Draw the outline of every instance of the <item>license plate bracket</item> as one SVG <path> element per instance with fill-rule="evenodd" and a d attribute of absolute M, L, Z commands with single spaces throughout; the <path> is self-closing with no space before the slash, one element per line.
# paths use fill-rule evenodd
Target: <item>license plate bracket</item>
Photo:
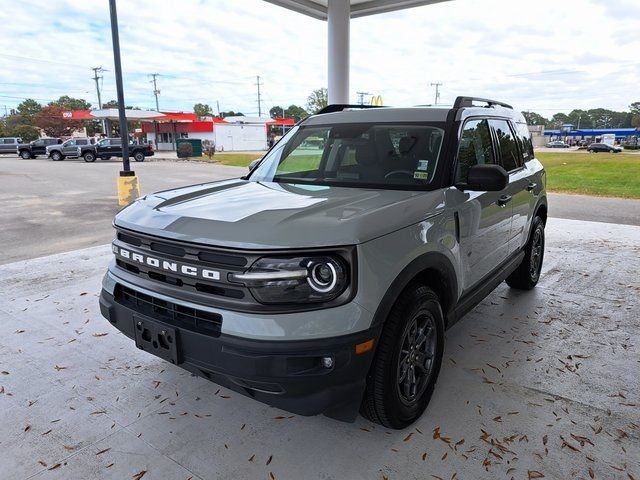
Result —
<path fill-rule="evenodd" d="M 179 353 L 177 333 L 176 329 L 146 318 L 134 317 L 135 342 L 137 347 L 155 355 L 176 365 L 179 363 Z"/>

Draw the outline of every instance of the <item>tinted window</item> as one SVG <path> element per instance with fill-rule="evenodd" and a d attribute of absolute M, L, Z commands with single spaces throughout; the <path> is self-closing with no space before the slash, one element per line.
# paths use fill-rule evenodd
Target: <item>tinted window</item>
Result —
<path fill-rule="evenodd" d="M 13 139 L 4 139 L 4 144 L 13 144 L 15 143 Z"/>
<path fill-rule="evenodd" d="M 526 162 L 534 158 L 533 144 L 531 139 L 531 135 L 527 126 L 525 123 L 516 123 L 516 132 L 523 160 Z"/>
<path fill-rule="evenodd" d="M 117 138 L 115 138 L 110 140 L 110 145 L 115 146 L 120 146 L 121 144 L 121 139 Z"/>
<path fill-rule="evenodd" d="M 498 142 L 500 153 L 500 164 L 504 167 L 506 171 L 512 171 L 522 166 L 522 162 L 520 158 L 516 141 L 507 121 L 503 120 L 491 119 L 490 122 L 495 131 Z"/>
<path fill-rule="evenodd" d="M 321 185 L 375 186 L 381 189 L 391 185 L 396 188 L 428 185 L 433 179 L 440 153 L 444 131 L 441 124 L 420 124 L 369 123 L 365 124 L 341 124 L 299 127 L 291 130 L 267 155 L 250 177 L 255 181 L 294 183 L 310 183 Z"/>
<path fill-rule="evenodd" d="M 76 141 L 74 140 L 69 140 L 63 144 L 66 146 L 72 146 L 76 145 Z"/>
<path fill-rule="evenodd" d="M 465 123 L 460 140 L 458 154 L 458 162 L 456 174 L 456 182 L 466 182 L 469 168 L 475 165 L 491 164 L 495 163 L 489 127 L 486 119 L 471 120 Z"/>
<path fill-rule="evenodd" d="M 79 145 L 88 145 L 87 140 L 83 139 L 80 139 L 76 141 L 76 144 Z"/>
<path fill-rule="evenodd" d="M 34 145 L 37 146 L 41 146 L 45 145 L 45 144 L 44 140 L 38 140 L 34 142 Z"/>

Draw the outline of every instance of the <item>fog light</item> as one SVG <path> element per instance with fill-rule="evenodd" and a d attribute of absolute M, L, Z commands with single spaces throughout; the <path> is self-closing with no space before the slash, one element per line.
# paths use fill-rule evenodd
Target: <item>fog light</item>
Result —
<path fill-rule="evenodd" d="M 333 367 L 334 362 L 332 357 L 324 357 L 321 359 L 321 363 L 323 367 L 328 369 Z"/>

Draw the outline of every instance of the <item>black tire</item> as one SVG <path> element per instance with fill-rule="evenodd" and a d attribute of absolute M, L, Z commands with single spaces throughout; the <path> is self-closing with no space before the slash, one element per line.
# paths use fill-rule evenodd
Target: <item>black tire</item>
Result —
<path fill-rule="evenodd" d="M 96 158 L 95 154 L 94 154 L 91 152 L 85 152 L 83 155 L 84 161 L 90 163 L 95 162 Z"/>
<path fill-rule="evenodd" d="M 64 157 L 60 152 L 56 151 L 55 151 L 51 153 L 51 159 L 54 161 L 60 161 L 64 159 Z"/>
<path fill-rule="evenodd" d="M 369 374 L 367 384 L 360 411 L 365 418 L 389 428 L 400 429 L 407 427 L 419 418 L 425 410 L 432 395 L 441 365 L 444 345 L 444 319 L 438 296 L 429 288 L 420 284 L 410 284 L 399 297 L 386 320 Z M 410 344 L 411 331 L 414 331 L 414 347 L 419 343 L 421 336 L 425 338 L 417 350 L 409 348 Z M 412 377 L 415 382 L 414 390 L 406 388 Z M 418 363 L 423 359 L 422 368 Z M 421 333 L 420 324 L 424 327 Z"/>
<path fill-rule="evenodd" d="M 29 159 L 33 158 L 31 154 L 28 150 L 24 150 L 20 151 L 20 157 L 23 159 Z"/>
<path fill-rule="evenodd" d="M 544 234 L 544 223 L 541 217 L 536 216 L 533 221 L 530 237 L 525 249 L 525 256 L 518 268 L 506 279 L 506 283 L 512 288 L 527 290 L 534 288 L 539 281 L 541 269 L 543 264 L 545 239 Z"/>
<path fill-rule="evenodd" d="M 143 152 L 139 151 L 138 151 L 133 154 L 133 156 L 135 161 L 138 162 L 142 162 L 145 160 L 145 156 Z"/>

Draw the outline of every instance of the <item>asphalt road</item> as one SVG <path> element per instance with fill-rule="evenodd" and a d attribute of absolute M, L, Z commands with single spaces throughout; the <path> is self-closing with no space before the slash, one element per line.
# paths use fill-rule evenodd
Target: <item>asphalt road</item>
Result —
<path fill-rule="evenodd" d="M 113 237 L 111 220 L 117 211 L 116 180 L 121 163 L 115 160 L 90 164 L 75 160 L 54 163 L 46 159 L 21 160 L 13 156 L 0 156 L 0 264 L 8 263 L 108 243 Z M 230 167 L 198 162 L 166 162 L 133 163 L 139 177 L 143 194 L 173 187 L 240 176 L 246 172 L 246 168 Z M 562 218 L 634 225 L 640 225 L 640 200 L 629 200 L 572 195 L 550 194 L 550 216 Z"/>

